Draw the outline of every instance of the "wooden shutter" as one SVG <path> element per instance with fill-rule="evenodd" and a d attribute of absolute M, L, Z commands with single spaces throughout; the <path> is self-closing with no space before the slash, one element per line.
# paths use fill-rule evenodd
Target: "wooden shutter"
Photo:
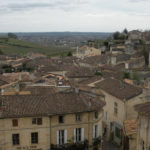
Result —
<path fill-rule="evenodd" d="M 66 145 L 67 143 L 67 130 L 65 130 L 65 140 L 64 141 Z"/>
<path fill-rule="evenodd" d="M 81 128 L 81 140 L 84 141 L 84 128 Z"/>
<path fill-rule="evenodd" d="M 57 145 L 59 145 L 59 131 L 58 129 L 56 137 L 57 139 Z"/>
<path fill-rule="evenodd" d="M 95 125 L 93 125 L 93 138 L 95 138 Z"/>
<path fill-rule="evenodd" d="M 99 137 L 100 135 L 100 125 L 98 124 L 97 126 L 98 130 L 97 128 L 98 132 L 97 136 Z"/>
<path fill-rule="evenodd" d="M 76 143 L 76 128 L 74 128 L 74 143 Z"/>

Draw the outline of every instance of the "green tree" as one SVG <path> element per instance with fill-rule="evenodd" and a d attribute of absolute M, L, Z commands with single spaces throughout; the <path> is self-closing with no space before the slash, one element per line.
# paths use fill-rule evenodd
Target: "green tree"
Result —
<path fill-rule="evenodd" d="M 102 73 L 98 71 L 96 71 L 95 74 L 97 76 L 102 76 Z"/>
<path fill-rule="evenodd" d="M 128 34 L 128 30 L 125 28 L 123 31 L 124 34 Z"/>
<path fill-rule="evenodd" d="M 72 56 L 72 52 L 68 52 L 67 56 Z"/>
<path fill-rule="evenodd" d="M 123 77 L 123 79 L 130 79 L 130 73 L 128 72 L 124 72 Z"/>
<path fill-rule="evenodd" d="M 8 33 L 8 37 L 11 38 L 17 39 L 18 38 L 16 34 L 12 33 Z"/>
<path fill-rule="evenodd" d="M 116 31 L 118 32 L 116 32 L 113 34 L 113 38 L 116 40 L 118 40 L 120 36 L 120 32 Z"/>
<path fill-rule="evenodd" d="M 1 49 L 0 51 L 0 55 L 3 55 L 3 53 Z"/>
<path fill-rule="evenodd" d="M 139 54 L 143 56 L 144 56 L 145 60 L 145 64 L 148 65 L 149 63 L 149 57 L 150 47 L 148 45 L 142 44 L 143 45 L 138 48 L 139 50 Z"/>

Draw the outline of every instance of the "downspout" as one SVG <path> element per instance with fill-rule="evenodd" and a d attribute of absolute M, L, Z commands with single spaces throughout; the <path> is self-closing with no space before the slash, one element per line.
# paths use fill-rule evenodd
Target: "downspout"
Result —
<path fill-rule="evenodd" d="M 90 143 L 90 138 L 89 140 L 90 136 L 90 130 L 89 132 L 90 128 L 89 130 L 90 122 L 90 117 L 89 113 L 91 112 L 88 112 L 88 140 Z"/>
<path fill-rule="evenodd" d="M 51 138 L 52 140 L 51 133 L 52 129 L 51 128 L 51 116 L 49 116 L 49 121 L 50 129 L 49 127 L 50 131 L 49 129 L 50 135 L 50 150 L 51 148 Z"/>
<path fill-rule="evenodd" d="M 148 124 L 147 128 L 146 141 L 146 149 L 148 149 L 148 137 L 149 133 L 148 135 L 149 131 L 148 133 L 149 129 L 149 118 L 148 120 Z"/>
<path fill-rule="evenodd" d="M 127 101 L 124 97 L 124 116 L 123 123 L 126 119 L 127 121 Z M 125 139 L 126 135 L 126 133 L 125 135 L 123 131 L 122 133 L 123 134 L 122 139 L 122 145 L 124 148 L 125 141 L 126 137 Z M 123 130 L 124 132 L 124 129 Z"/>
<path fill-rule="evenodd" d="M 138 125 L 137 130 L 137 150 L 140 150 L 140 148 L 139 148 L 141 145 L 140 133 L 141 123 L 141 118 L 139 114 L 138 115 L 138 122 L 137 127 Z"/>

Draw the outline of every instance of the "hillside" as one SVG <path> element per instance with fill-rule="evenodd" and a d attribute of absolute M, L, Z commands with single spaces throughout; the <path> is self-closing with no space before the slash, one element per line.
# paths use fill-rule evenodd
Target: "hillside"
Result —
<path fill-rule="evenodd" d="M 38 52 L 44 54 L 48 56 L 65 55 L 70 51 L 74 51 L 72 49 L 65 47 L 57 47 L 47 46 L 49 47 L 39 46 L 39 45 L 28 42 L 26 42 L 19 40 L 11 38 L 4 37 L 0 37 L 0 51 L 1 51 L 5 54 L 9 55 L 14 54 L 25 55 L 30 52 Z"/>
<path fill-rule="evenodd" d="M 97 32 L 27 32 L 25 33 L 14 33 L 18 38 L 19 39 L 26 42 L 31 42 L 37 44 L 41 46 L 49 47 L 50 46 L 57 47 L 61 46 L 72 47 L 81 46 L 85 44 L 90 40 L 90 41 L 101 40 L 105 40 L 113 35 L 111 34 L 113 33 Z M 7 33 L 0 33 L 1 36 L 7 36 Z"/>

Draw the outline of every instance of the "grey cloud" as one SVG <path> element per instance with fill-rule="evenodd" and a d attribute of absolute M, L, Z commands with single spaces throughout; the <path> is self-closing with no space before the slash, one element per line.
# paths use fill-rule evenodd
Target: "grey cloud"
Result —
<path fill-rule="evenodd" d="M 129 0 L 129 1 L 134 3 L 141 2 L 150 2 L 149 0 Z"/>
<path fill-rule="evenodd" d="M 0 8 L 0 12 L 4 12 L 21 11 L 28 10 L 38 8 L 48 8 L 53 9 L 57 8 L 65 10 L 69 10 L 74 9 L 82 5 L 86 4 L 87 0 L 59 0 L 51 1 L 51 0 L 43 2 L 36 1 L 36 2 L 31 0 L 30 2 L 28 1 L 20 3 L 16 1 L 17 2 L 13 3 L 3 4 Z"/>

